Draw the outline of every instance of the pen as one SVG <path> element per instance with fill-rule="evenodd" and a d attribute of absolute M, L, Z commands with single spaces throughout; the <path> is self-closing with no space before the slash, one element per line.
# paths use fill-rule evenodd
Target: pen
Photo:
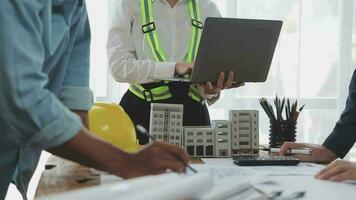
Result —
<path fill-rule="evenodd" d="M 139 132 L 149 137 L 152 141 L 156 141 L 156 138 L 148 133 L 146 129 L 142 126 L 141 125 L 137 125 L 136 128 Z M 193 168 L 188 164 L 185 166 L 188 167 L 192 172 L 197 173 L 197 172 L 198 171 Z M 185 164 L 180 158 L 176 156 L 177 159 L 185 165 Z"/>
<path fill-rule="evenodd" d="M 295 149 L 288 149 L 287 154 L 296 154 L 311 155 L 312 151 L 312 149 L 310 148 L 299 148 Z M 270 148 L 270 152 L 273 153 L 279 153 L 280 149 L 281 148 Z"/>

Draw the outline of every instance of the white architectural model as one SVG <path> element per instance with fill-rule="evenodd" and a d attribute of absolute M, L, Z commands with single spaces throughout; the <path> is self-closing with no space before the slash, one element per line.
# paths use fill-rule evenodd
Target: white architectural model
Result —
<path fill-rule="evenodd" d="M 241 110 L 237 111 L 231 110 L 229 113 L 229 119 L 232 125 L 231 129 L 232 131 L 232 156 L 257 156 L 259 153 L 259 114 L 257 110 Z"/>
<path fill-rule="evenodd" d="M 183 105 L 175 104 L 167 104 L 151 103 L 150 132 L 157 140 L 163 141 L 180 146 L 183 146 L 191 157 L 220 157 L 243 156 L 257 156 L 259 153 L 259 114 L 257 110 L 240 110 L 236 111 L 232 110 L 229 113 L 229 120 L 218 120 L 212 121 L 212 127 L 187 126 L 183 128 Z"/>
<path fill-rule="evenodd" d="M 226 120 L 215 120 L 211 122 L 213 126 L 215 131 L 215 157 L 231 157 L 231 122 Z"/>
<path fill-rule="evenodd" d="M 183 126 L 182 127 L 183 117 L 183 105 L 175 104 L 166 104 L 152 103 L 151 105 L 150 128 L 150 132 L 156 139 L 181 146 L 182 146 Z"/>
<path fill-rule="evenodd" d="M 214 131 L 215 133 L 214 128 L 210 127 L 199 127 L 193 126 L 195 127 L 184 127 L 184 147 L 188 153 L 191 157 L 214 157 L 215 155 L 215 150 L 214 148 L 215 144 Z"/>

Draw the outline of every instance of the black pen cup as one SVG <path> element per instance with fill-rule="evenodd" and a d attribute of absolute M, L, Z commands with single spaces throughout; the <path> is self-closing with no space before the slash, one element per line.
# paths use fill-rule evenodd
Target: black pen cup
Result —
<path fill-rule="evenodd" d="M 282 121 L 270 121 L 270 127 L 269 144 L 270 148 L 280 148 L 283 144 L 285 142 L 295 142 L 296 140 L 296 134 L 297 126 L 296 128 L 297 123 L 294 121 L 280 120 Z"/>

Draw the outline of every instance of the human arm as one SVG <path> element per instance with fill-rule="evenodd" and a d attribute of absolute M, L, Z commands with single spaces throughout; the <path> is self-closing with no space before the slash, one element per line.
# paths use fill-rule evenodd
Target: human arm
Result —
<path fill-rule="evenodd" d="M 324 142 L 323 145 L 328 148 L 332 151 L 340 158 L 344 158 L 356 141 L 356 131 L 355 133 L 356 127 L 356 70 L 352 77 L 352 79 L 349 88 L 349 95 L 346 103 L 346 107 L 342 114 L 333 131 Z"/>
<path fill-rule="evenodd" d="M 307 147 L 312 149 L 313 151 L 311 155 L 302 155 L 296 156 L 304 161 L 319 162 L 330 162 L 338 157 L 343 158 L 353 146 L 356 140 L 356 132 L 355 134 L 356 126 L 356 71 L 352 78 L 349 88 L 349 95 L 347 100 L 346 107 L 335 127 L 332 133 L 328 137 L 322 145 L 302 144 L 290 143 L 288 142 L 283 145 L 280 151 L 280 155 L 285 155 L 289 148 L 302 148 Z"/>
<path fill-rule="evenodd" d="M 83 126 L 79 117 L 68 109 L 88 110 L 90 99 L 86 98 L 84 103 L 81 99 L 72 98 L 80 95 L 69 95 L 75 91 L 81 91 L 71 88 L 72 92 L 60 91 L 60 99 L 51 91 L 47 87 L 49 76 L 42 71 L 45 62 L 46 46 L 43 42 L 43 24 L 48 21 L 42 19 L 45 7 L 43 2 L 50 6 L 48 1 L 12 1 L 0 1 L 0 23 L 4 26 L 0 26 L 0 119 L 6 130 L 11 130 L 11 138 L 18 144 L 24 145 L 28 148 L 36 150 L 48 149 L 57 155 L 98 168 L 105 168 L 109 163 L 96 152 L 92 153 L 96 148 L 106 153 L 106 157 L 114 157 L 119 154 L 116 165 L 125 165 L 130 170 L 121 172 L 123 177 L 132 177 L 140 175 L 162 172 L 163 169 L 183 170 L 178 166 L 182 166 L 181 162 L 171 159 L 176 156 L 180 157 L 183 161 L 187 161 L 187 157 L 183 150 L 176 147 L 155 144 L 139 153 L 127 156 L 119 150 L 89 134 Z M 75 80 L 66 76 L 66 89 L 72 86 L 78 86 L 84 89 L 86 85 L 75 85 Z M 147 162 L 143 169 L 135 163 L 140 159 Z M 73 59 L 71 66 L 76 66 Z M 75 70 L 80 68 L 75 67 L 69 71 Z M 115 174 L 119 174 L 118 169 L 116 168 Z M 124 162 L 126 156 L 130 160 Z M 176 150 L 182 154 L 176 155 Z M 82 82 L 76 82 L 80 84 L 84 83 L 86 79 Z"/>
<path fill-rule="evenodd" d="M 323 180 L 327 180 L 334 181 L 338 182 L 348 180 L 356 180 L 356 163 L 346 161 L 338 160 L 330 164 L 322 170 L 317 174 L 316 173 L 315 178 Z"/>
<path fill-rule="evenodd" d="M 157 79 L 168 78 L 173 78 L 175 72 L 176 62 L 158 62 L 148 59 L 138 59 L 134 45 L 133 38 L 131 34 L 133 26 L 135 12 L 140 12 L 135 10 L 137 2 L 129 0 L 125 0 L 121 1 L 117 1 L 113 3 L 114 9 L 113 16 L 109 25 L 109 35 L 107 45 L 109 65 L 111 73 L 115 80 L 119 82 L 138 83 L 144 83 L 151 82 Z"/>
<path fill-rule="evenodd" d="M 222 90 L 236 88 L 244 86 L 244 83 L 233 83 L 234 75 L 235 74 L 231 71 L 228 76 L 225 82 L 225 76 L 227 76 L 223 73 L 220 73 L 217 81 L 215 85 L 213 85 L 210 81 L 204 84 L 199 84 L 199 90 L 201 95 L 206 99 L 208 104 L 211 105 L 215 103 L 219 98 L 220 97 L 220 93 Z"/>
<path fill-rule="evenodd" d="M 125 178 L 132 178 L 140 176 L 163 173 L 168 169 L 181 173 L 185 171 L 185 168 L 189 160 L 189 157 L 183 149 L 174 145 L 156 142 L 148 146 L 136 153 L 132 154 L 126 153 L 106 142 L 96 137 L 83 127 L 75 137 L 62 145 L 47 150 L 58 156 L 77 162 L 86 166 L 109 172 L 110 173 Z"/>
<path fill-rule="evenodd" d="M 296 154 L 292 156 L 296 157 L 302 161 L 306 162 L 325 163 L 329 163 L 336 159 L 337 157 L 335 153 L 330 150 L 326 147 L 321 145 L 302 143 L 301 143 L 285 142 L 280 149 L 279 155 L 283 156 L 287 155 L 287 152 L 291 149 L 306 148 L 310 148 L 311 150 L 311 154 L 309 155 L 304 155 Z"/>

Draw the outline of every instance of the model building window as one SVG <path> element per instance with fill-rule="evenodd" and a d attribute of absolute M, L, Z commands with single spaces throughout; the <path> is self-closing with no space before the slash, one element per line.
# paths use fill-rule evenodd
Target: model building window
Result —
<path fill-rule="evenodd" d="M 207 146 L 206 145 L 205 151 L 206 149 L 206 156 L 213 156 L 214 155 L 213 151 L 214 153 L 213 148 L 213 146 L 211 145 Z"/>
<path fill-rule="evenodd" d="M 200 145 L 196 147 L 196 155 L 199 156 L 204 156 L 204 146 L 202 145 Z"/>
<path fill-rule="evenodd" d="M 160 113 L 159 118 L 163 118 L 163 114 L 161 114 Z"/>
<path fill-rule="evenodd" d="M 194 146 L 187 146 L 187 152 L 190 156 L 194 156 L 195 152 L 194 150 Z"/>
<path fill-rule="evenodd" d="M 227 156 L 228 151 L 226 149 L 222 149 L 220 150 L 219 151 L 219 155 L 222 156 Z"/>

